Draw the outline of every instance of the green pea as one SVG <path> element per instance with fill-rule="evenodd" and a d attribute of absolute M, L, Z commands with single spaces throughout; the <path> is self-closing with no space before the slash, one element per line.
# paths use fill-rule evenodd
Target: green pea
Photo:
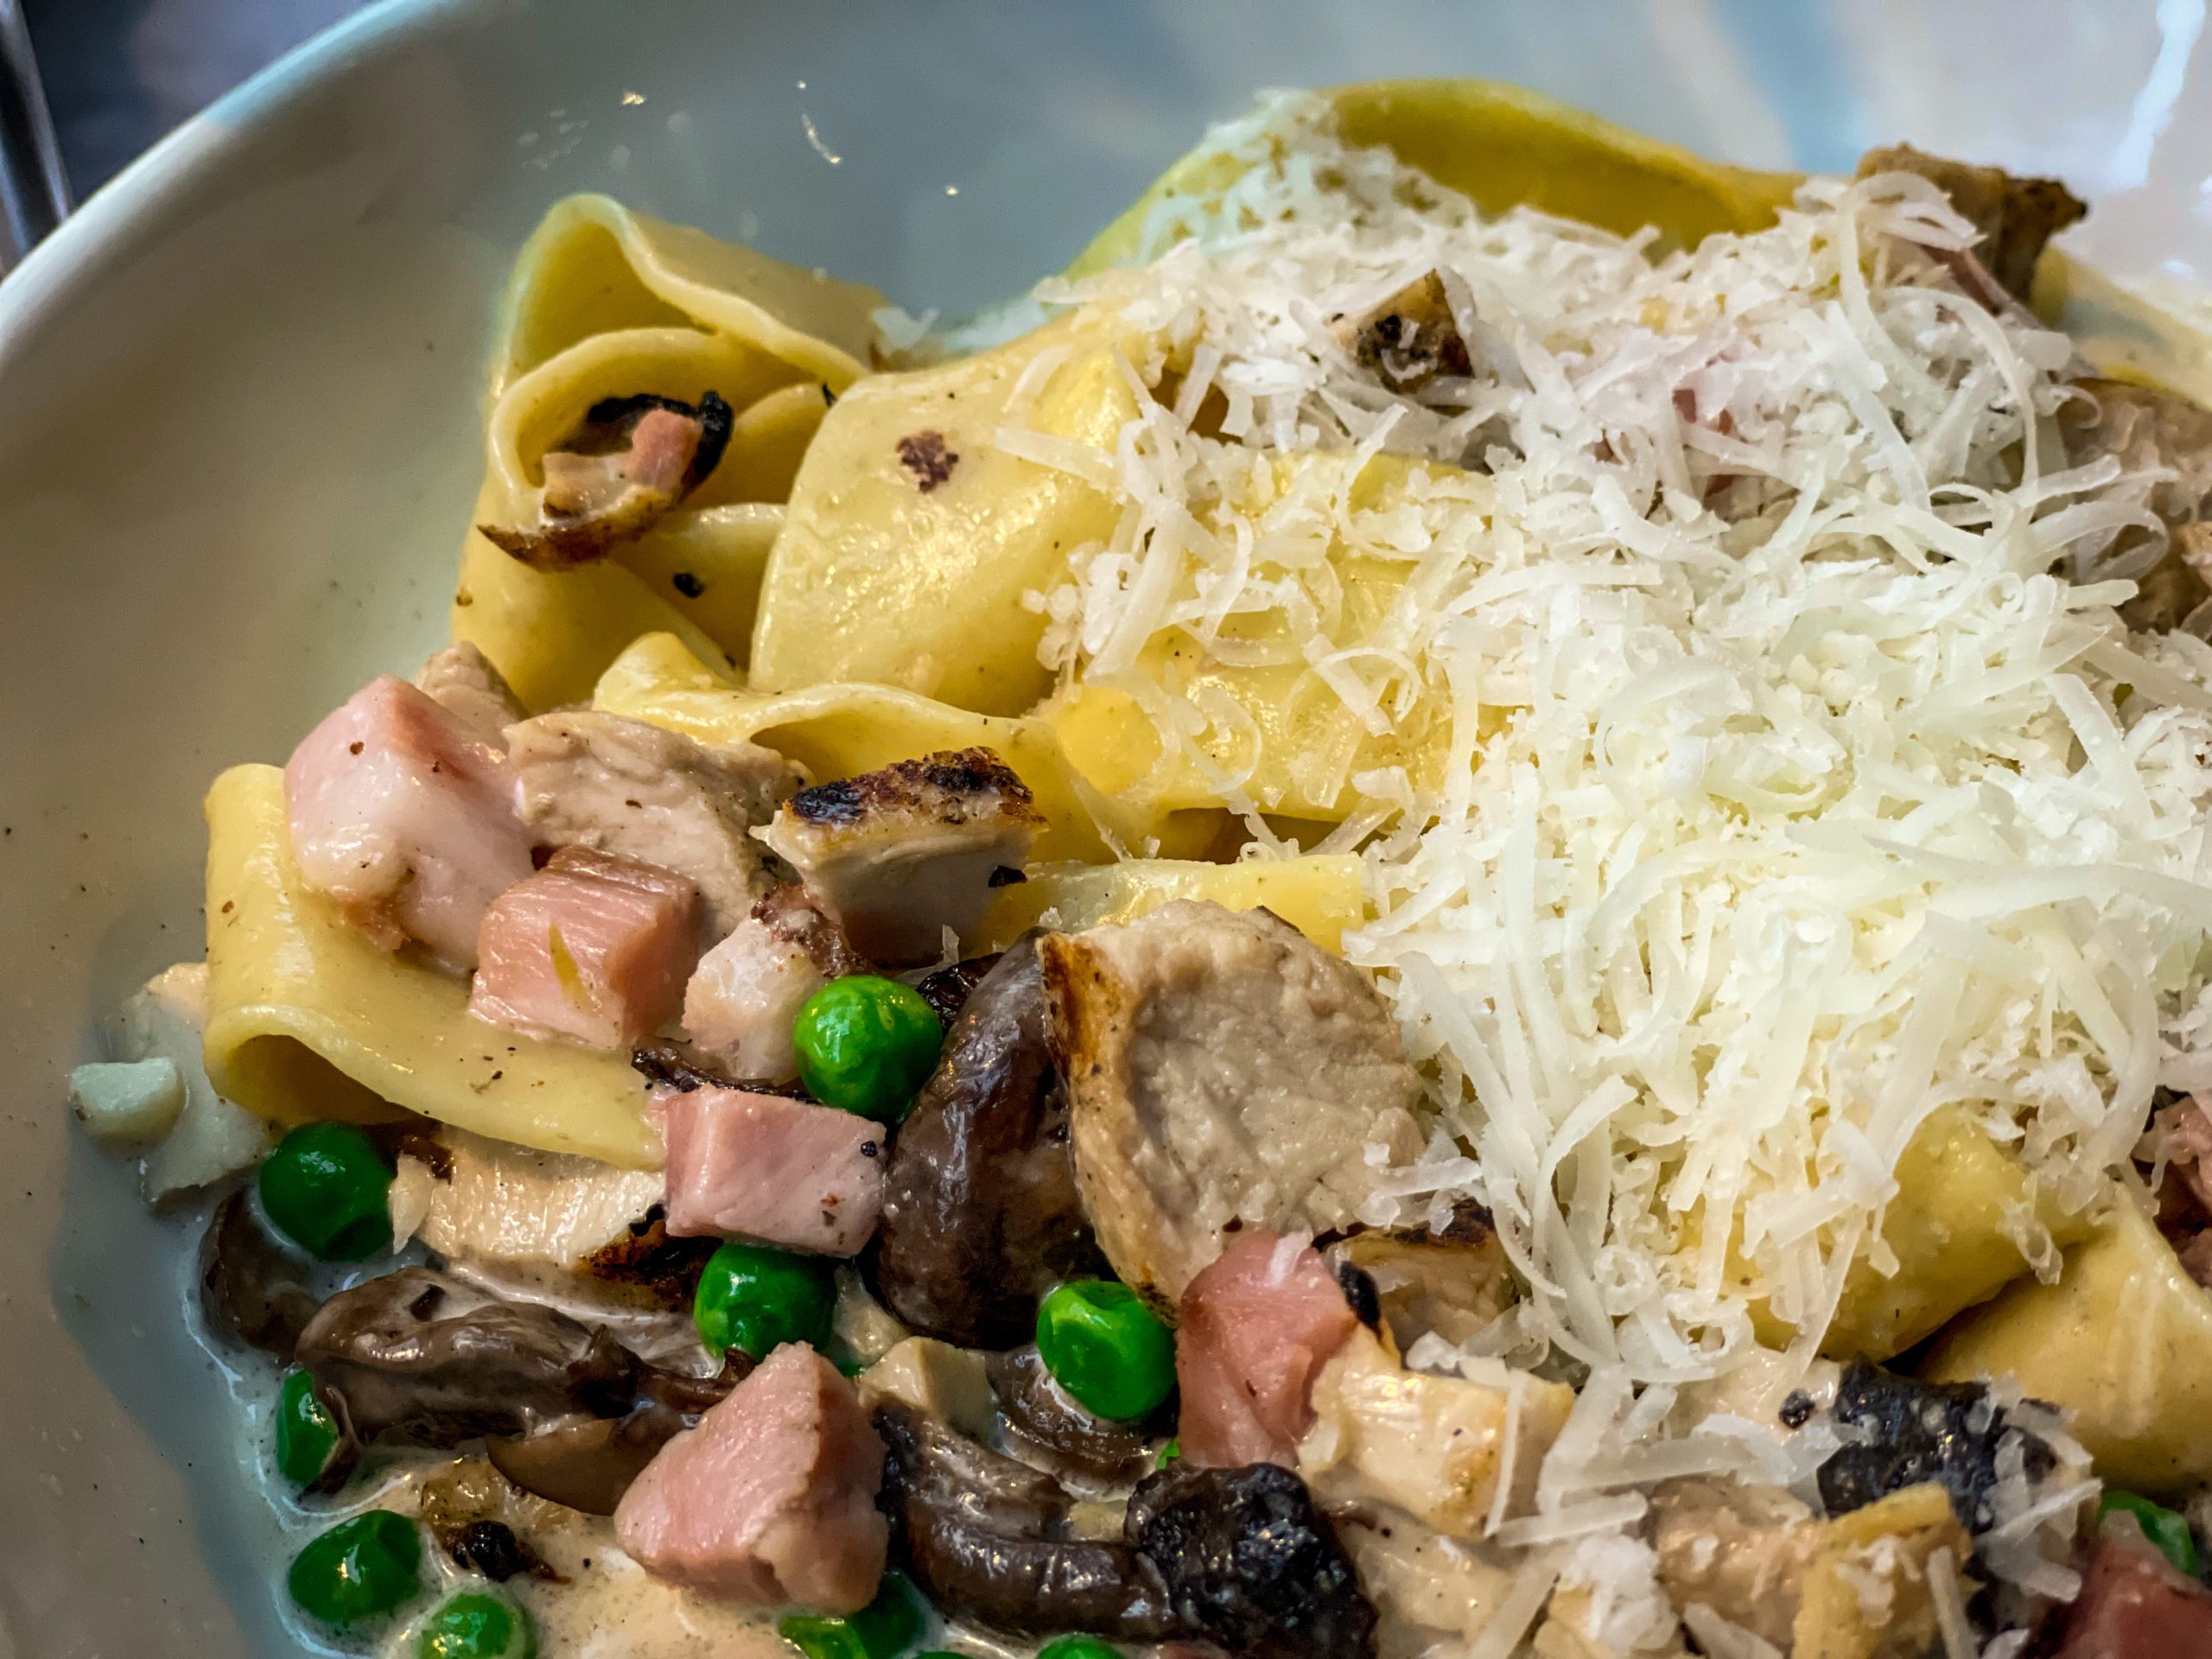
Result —
<path fill-rule="evenodd" d="M 897 1659 L 920 1634 L 924 1614 L 914 1592 L 902 1574 L 887 1573 L 874 1600 L 859 1612 L 847 1617 L 810 1614 L 791 1614 L 779 1623 L 778 1631 L 810 1659 Z"/>
<path fill-rule="evenodd" d="M 1160 1406 L 1175 1385 L 1173 1336 L 1128 1287 L 1110 1281 L 1084 1280 L 1057 1286 L 1039 1304 L 1035 1339 L 1049 1373 L 1081 1404 L 1098 1416 L 1125 1422 L 1143 1418 Z"/>
<path fill-rule="evenodd" d="M 2133 1492 L 2108 1488 L 2103 1492 L 2100 1504 L 2100 1519 L 2116 1512 L 2128 1514 L 2137 1521 L 2147 1541 L 2162 1553 L 2178 1570 L 2193 1578 L 2200 1573 L 2200 1558 L 2189 1522 L 2181 1515 Z"/>
<path fill-rule="evenodd" d="M 296 1370 L 286 1376 L 280 1390 L 275 1420 L 276 1459 L 280 1473 L 295 1486 L 311 1487 L 325 1475 L 341 1438 L 335 1419 L 315 1391 L 312 1376 L 304 1370 Z"/>
<path fill-rule="evenodd" d="M 390 1615 L 419 1592 L 421 1542 L 414 1522 L 387 1510 L 372 1510 L 338 1524 L 314 1538 L 292 1561 L 286 1580 L 292 1599 L 304 1611 L 322 1623 L 342 1630 Z"/>
<path fill-rule="evenodd" d="M 931 1007 L 916 991 L 895 981 L 858 974 L 833 980 L 814 994 L 802 1007 L 793 1025 L 793 1041 L 803 1082 L 817 1100 L 888 1124 L 902 1121 L 938 1061 L 944 1030 Z"/>
<path fill-rule="evenodd" d="M 1161 1447 L 1155 1462 L 1155 1471 L 1164 1470 L 1181 1456 L 1179 1437 L 1173 1437 Z"/>
<path fill-rule="evenodd" d="M 438 1608 L 423 1624 L 416 1643 L 417 1659 L 533 1659 L 536 1650 L 535 1632 L 526 1613 L 501 1597 L 472 1591 L 455 1595 Z"/>
<path fill-rule="evenodd" d="M 1037 1659 L 1122 1659 L 1122 1649 L 1100 1639 L 1084 1635 L 1067 1635 L 1057 1638 L 1041 1649 Z"/>
<path fill-rule="evenodd" d="M 818 1347 L 827 1340 L 836 1292 L 834 1268 L 828 1261 L 772 1248 L 727 1242 L 708 1260 L 695 1295 L 694 1319 L 703 1343 L 717 1354 L 734 1347 L 757 1361 L 784 1343 L 798 1342 Z"/>
<path fill-rule="evenodd" d="M 359 1127 L 334 1122 L 306 1124 L 289 1133 L 262 1164 L 258 1177 L 259 1195 L 268 1218 L 279 1230 L 321 1259 L 353 1262 L 390 1249 L 393 1236 L 387 1201 L 393 1166 Z"/>

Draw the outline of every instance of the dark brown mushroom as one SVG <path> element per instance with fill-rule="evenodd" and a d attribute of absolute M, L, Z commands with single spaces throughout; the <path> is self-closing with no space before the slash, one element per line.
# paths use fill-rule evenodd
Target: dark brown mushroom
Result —
<path fill-rule="evenodd" d="M 1168 1610 L 1164 1584 L 1149 1562 L 1127 1543 L 1072 1539 L 1067 1535 L 1071 1499 L 1053 1478 L 982 1446 L 906 1406 L 885 1403 L 873 1419 L 889 1451 L 881 1506 L 893 1519 L 895 1554 L 931 1603 L 950 1618 L 969 1620 L 1007 1635 L 1036 1637 L 1077 1630 L 1118 1641 L 1150 1642 L 1188 1633 Z"/>
<path fill-rule="evenodd" d="M 505 552 L 535 569 L 558 571 L 603 558 L 614 546 L 643 535 L 711 474 L 727 450 L 735 419 L 730 405 L 717 392 L 708 391 L 696 405 L 651 393 L 607 398 L 593 404 L 575 429 L 543 456 L 543 483 L 535 522 L 524 524 L 483 523 L 479 531 Z"/>
<path fill-rule="evenodd" d="M 239 1342 L 289 1362 L 317 1308 L 317 1300 L 306 1283 L 307 1263 L 285 1246 L 261 1220 L 245 1188 L 240 1187 L 226 1197 L 216 1209 L 202 1243 L 200 1279 L 202 1307 L 211 1327 Z"/>
<path fill-rule="evenodd" d="M 1930 251 L 1939 261 L 1955 270 L 1967 291 L 1986 303 L 2006 298 L 2024 304 L 2029 297 L 2035 268 L 2050 238 L 2087 215 L 2088 207 L 2057 180 L 2013 175 L 1998 168 L 1949 160 L 1903 144 L 1869 149 L 1861 157 L 1856 174 L 1860 179 L 1882 172 L 1907 172 L 1926 179 L 1942 190 L 1958 213 L 1982 234 L 1980 244 L 1960 255 Z M 1961 269 L 1961 260 L 1978 269 L 2003 292 L 1996 296 L 1980 292 L 1973 273 Z"/>
<path fill-rule="evenodd" d="M 1334 1530 L 1296 1474 L 1268 1463 L 1238 1468 L 1197 1468 L 1180 1459 L 1140 1484 L 1129 1501 L 1124 1534 L 1166 1583 L 1174 1614 L 1190 1630 L 1248 1659 L 1370 1659 L 1374 1654 L 1376 1616 Z"/>
<path fill-rule="evenodd" d="M 1148 1470 L 1155 1459 L 1155 1440 L 1142 1427 L 1097 1417 L 1071 1395 L 1050 1374 L 1034 1343 L 989 1357 L 987 1373 L 1013 1433 L 1035 1449 L 1047 1465 L 1116 1485 L 1134 1481 Z"/>
<path fill-rule="evenodd" d="M 327 1300 L 300 1335 L 296 1357 L 315 1376 L 320 1391 L 363 1443 L 386 1440 L 448 1447 L 478 1437 L 524 1435 L 568 1419 L 615 1417 L 628 1412 L 637 1396 L 643 1363 L 606 1332 L 541 1305 L 504 1302 L 445 1274 L 410 1267 L 360 1284 Z"/>
<path fill-rule="evenodd" d="M 487 1440 L 486 1452 L 495 1469 L 524 1491 L 587 1514 L 611 1515 L 637 1476 L 673 1435 L 696 1424 L 700 1414 L 727 1395 L 752 1366 L 734 1349 L 723 1372 L 713 1378 L 696 1379 L 654 1370 L 645 1373 L 632 1408 L 615 1418 L 559 1422 L 524 1438 Z"/>
<path fill-rule="evenodd" d="M 1472 362 L 1440 276 L 1433 270 L 1415 279 L 1361 316 L 1339 322 L 1337 331 L 1340 340 L 1362 367 L 1396 391 L 1411 393 L 1438 376 L 1465 378 L 1472 373 Z"/>
<path fill-rule="evenodd" d="M 782 1096 L 790 1098 L 811 1099 L 804 1088 L 794 1083 L 776 1083 L 765 1080 L 740 1078 L 719 1068 L 683 1044 L 658 1040 L 637 1048 L 632 1055 L 632 1065 L 654 1086 L 687 1093 L 700 1088 L 721 1088 Z"/>
<path fill-rule="evenodd" d="M 975 989 L 1000 960 L 1000 952 L 954 963 L 925 976 L 915 988 L 938 1015 L 941 1025 L 949 1030 Z"/>
<path fill-rule="evenodd" d="M 976 985 L 948 1034 L 938 1065 L 899 1134 L 886 1173 L 884 1205 L 872 1263 L 878 1295 L 910 1329 L 964 1346 L 1002 1349 L 1023 1342 L 1033 1332 L 1036 1301 L 1053 1283 L 1106 1270 L 1076 1194 L 1065 1097 L 1047 1045 L 1042 978 L 1033 934 L 1017 942 Z"/>

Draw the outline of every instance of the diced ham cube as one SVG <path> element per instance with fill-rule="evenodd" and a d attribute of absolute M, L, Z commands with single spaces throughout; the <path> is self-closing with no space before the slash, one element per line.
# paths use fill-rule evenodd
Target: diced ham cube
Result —
<path fill-rule="evenodd" d="M 764 1605 L 797 1605 L 836 1615 L 855 1612 L 872 1599 L 886 1566 L 889 1526 L 875 1505 L 887 1453 L 849 1382 L 810 1347 L 781 1346 L 690 1430 L 675 1435 L 636 1478 L 614 1513 L 616 1533 L 622 1548 L 652 1575 L 704 1594 Z"/>
<path fill-rule="evenodd" d="M 684 993 L 682 1019 L 694 1043 L 736 1077 L 783 1084 L 799 1075 L 791 1029 L 802 1006 L 827 980 L 806 949 L 757 913 L 747 918 L 702 957 Z"/>
<path fill-rule="evenodd" d="M 534 1035 L 565 1037 L 595 1046 L 627 1049 L 676 1016 L 688 978 L 698 959 L 702 912 L 698 888 L 691 880 L 640 861 L 571 846 L 499 897 L 485 914 L 480 937 L 480 964 L 469 1006 L 477 1017 Z"/>
<path fill-rule="evenodd" d="M 880 1211 L 886 1134 L 881 1125 L 837 1109 L 778 1096 L 704 1087 L 659 1096 L 666 1147 L 667 1231 L 675 1236 L 728 1235 L 828 1255 L 852 1255 L 874 1233 Z"/>
<path fill-rule="evenodd" d="M 1186 1287 L 1180 1303 L 1176 1366 L 1182 1407 L 1179 1431 L 1183 1454 L 1199 1466 L 1240 1466 L 1263 1461 L 1296 1467 L 1296 1445 L 1315 1420 L 1311 1397 L 1314 1377 L 1357 1329 L 1357 1318 L 1325 1262 L 1312 1246 L 1259 1229 L 1239 1233 Z"/>
<path fill-rule="evenodd" d="M 348 917 L 388 950 L 415 938 L 449 966 L 465 969 L 476 964 L 479 928 L 493 899 L 531 872 L 531 837 L 516 815 L 503 758 L 432 696 L 388 674 L 376 679 L 321 721 L 296 748 L 285 768 L 285 793 L 294 859 L 306 884 L 335 899 Z"/>
<path fill-rule="evenodd" d="M 2212 1655 L 2212 1591 L 2178 1572 L 2139 1538 L 2115 1537 L 2109 1529 L 2099 1539 L 2084 1577 L 2082 1587 L 2068 1616 L 2055 1659 L 2183 1659 L 2183 1656 Z"/>

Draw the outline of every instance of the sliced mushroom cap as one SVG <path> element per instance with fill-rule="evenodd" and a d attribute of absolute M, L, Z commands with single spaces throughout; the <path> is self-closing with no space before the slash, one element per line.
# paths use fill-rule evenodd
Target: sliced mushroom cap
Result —
<path fill-rule="evenodd" d="M 411 1267 L 342 1291 L 325 1302 L 301 1334 L 296 1356 L 364 1443 L 384 1440 L 448 1447 L 480 1436 L 519 1436 L 573 1417 L 613 1417 L 626 1413 L 636 1397 L 642 1363 L 607 1333 L 541 1305 L 503 1302 L 446 1274 Z"/>
<path fill-rule="evenodd" d="M 1019 940 L 978 982 L 951 1027 L 938 1065 L 896 1141 L 888 1166 L 874 1267 L 877 1291 L 892 1312 L 912 1330 L 964 1346 L 1005 1348 L 1033 1334 L 1036 1301 L 1054 1282 L 1096 1274 L 1103 1268 L 1077 1198 L 1069 1147 L 1066 1103 L 1046 1040 L 1043 982 L 1033 938 Z"/>
<path fill-rule="evenodd" d="M 1324 1245 L 1325 1255 L 1339 1273 L 1359 1272 L 1372 1287 L 1382 1316 L 1402 1350 L 1422 1335 L 1432 1332 L 1454 1344 L 1465 1343 L 1496 1319 L 1519 1295 L 1509 1263 L 1488 1212 L 1476 1200 L 1462 1199 L 1442 1227 L 1359 1229 Z"/>
<path fill-rule="evenodd" d="M 1363 368 L 1400 392 L 1414 391 L 1436 376 L 1465 377 L 1472 373 L 1472 364 L 1440 275 L 1433 270 L 1414 279 L 1362 315 L 1340 321 L 1335 327 L 1340 341 Z"/>
<path fill-rule="evenodd" d="M 991 1357 L 988 1363 L 988 1378 L 1013 1433 L 1040 1452 L 1044 1461 L 1095 1481 L 1117 1484 L 1133 1481 L 1147 1471 L 1154 1459 L 1156 1440 L 1143 1427 L 1097 1417 L 1079 1403 L 1051 1376 L 1034 1342 Z"/>
<path fill-rule="evenodd" d="M 955 963 L 928 975 L 918 984 L 917 990 L 938 1014 L 941 1024 L 950 1030 L 974 990 L 1000 961 L 1001 953 L 994 953 Z"/>
<path fill-rule="evenodd" d="M 306 1282 L 306 1266 L 261 1221 L 245 1187 L 239 1187 L 221 1200 L 202 1242 L 200 1279 L 202 1307 L 211 1326 L 245 1344 L 289 1362 L 318 1306 Z"/>
<path fill-rule="evenodd" d="M 1872 1433 L 1839 1448 L 1816 1471 L 1821 1496 L 1831 1516 L 1840 1516 L 1919 1484 L 1935 1482 L 1945 1488 L 1961 1521 L 1978 1534 L 1996 1523 L 1992 1493 L 1999 1480 L 1999 1453 L 2010 1444 L 2018 1444 L 2026 1477 L 2038 1480 L 2056 1467 L 2056 1454 L 2044 1440 L 2012 1423 L 2010 1414 L 1990 1400 L 1988 1389 L 1980 1383 L 1934 1383 L 1900 1376 L 1861 1360 L 1847 1366 L 1839 1382 L 1832 1414 L 1839 1423 L 1862 1427 Z"/>
<path fill-rule="evenodd" d="M 894 1555 L 940 1611 L 1010 1635 L 1036 1637 L 1077 1630 L 1119 1641 L 1151 1642 L 1185 1633 L 1167 1607 L 1164 1585 L 1147 1560 L 1128 1544 L 1070 1537 L 1072 1501 L 1053 1478 L 985 1448 L 905 1406 L 887 1402 L 878 1407 L 873 1419 L 889 1451 L 882 1504 L 894 1522 Z"/>
<path fill-rule="evenodd" d="M 1297 1476 L 1274 1464 L 1202 1470 L 1179 1460 L 1140 1484 L 1129 1501 L 1126 1535 L 1166 1581 L 1175 1614 L 1192 1630 L 1249 1659 L 1372 1659 L 1377 1617 L 1330 1521 L 1322 1514 Z"/>
<path fill-rule="evenodd" d="M 652 393 L 606 398 L 593 405 L 577 428 L 541 458 L 544 480 L 532 524 L 481 524 L 480 531 L 508 555 L 538 569 L 558 571 L 603 558 L 619 543 L 642 536 L 711 474 L 727 450 L 734 423 L 734 411 L 721 395 L 709 390 L 696 406 Z"/>
<path fill-rule="evenodd" d="M 634 1407 L 617 1418 L 561 1421 L 522 1438 L 487 1440 L 486 1454 L 500 1473 L 527 1492 L 590 1515 L 611 1516 L 638 1475 L 676 1433 L 696 1426 L 703 1412 L 726 1396 L 751 1369 L 751 1363 L 732 1350 L 730 1364 L 715 1379 L 692 1379 L 660 1372 L 645 1373 Z"/>
<path fill-rule="evenodd" d="M 417 1488 L 419 1515 L 442 1549 L 458 1567 L 500 1584 L 520 1574 L 562 1583 L 565 1579 L 545 1562 L 531 1542 L 532 1535 L 563 1524 L 563 1510 L 518 1488 L 486 1461 L 463 1458 L 428 1478 Z"/>
<path fill-rule="evenodd" d="M 2014 175 L 1999 168 L 1948 160 L 1903 144 L 1869 149 L 1860 159 L 1856 174 L 1860 179 L 1882 172 L 1907 172 L 1926 179 L 1945 192 L 1955 210 L 1981 233 L 1983 239 L 1969 253 L 2011 298 L 2024 303 L 2029 296 L 2037 263 L 2050 238 L 2086 216 L 2088 208 L 2058 180 Z"/>

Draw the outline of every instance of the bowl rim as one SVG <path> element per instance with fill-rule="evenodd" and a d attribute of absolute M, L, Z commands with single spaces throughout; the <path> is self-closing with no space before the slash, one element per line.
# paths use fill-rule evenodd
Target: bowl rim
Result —
<path fill-rule="evenodd" d="M 371 0 L 371 3 L 298 43 L 162 137 L 78 205 L 45 239 L 0 279 L 0 361 L 38 332 L 47 317 L 135 234 L 149 231 L 160 209 L 196 181 L 213 175 L 263 126 L 305 105 L 365 63 L 393 54 L 470 11 L 485 10 L 488 0 Z"/>

